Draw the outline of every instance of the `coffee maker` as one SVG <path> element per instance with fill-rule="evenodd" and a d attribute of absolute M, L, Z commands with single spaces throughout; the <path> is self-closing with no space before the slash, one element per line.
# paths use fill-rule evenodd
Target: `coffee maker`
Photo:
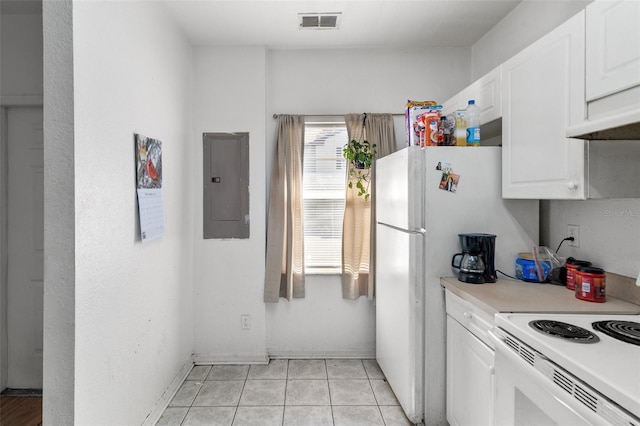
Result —
<path fill-rule="evenodd" d="M 456 253 L 452 259 L 452 267 L 458 269 L 458 280 L 464 282 L 478 284 L 496 282 L 495 259 L 495 241 L 496 235 L 481 233 L 469 233 L 467 234 L 459 234 L 462 253 Z M 456 263 L 457 258 L 461 259 Z"/>

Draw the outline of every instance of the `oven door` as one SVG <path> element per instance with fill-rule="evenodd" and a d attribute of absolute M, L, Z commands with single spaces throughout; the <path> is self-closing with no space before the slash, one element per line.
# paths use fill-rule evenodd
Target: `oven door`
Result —
<path fill-rule="evenodd" d="M 563 389 L 543 372 L 548 367 L 557 371 L 557 367 L 525 346 L 515 348 L 517 340 L 508 339 L 502 330 L 493 330 L 488 335 L 495 345 L 495 425 L 528 425 L 535 426 L 558 425 L 606 425 L 611 423 L 601 417 L 578 401 L 569 393 Z M 551 364 L 546 367 L 545 363 Z M 532 359 L 537 356 L 536 361 Z"/>

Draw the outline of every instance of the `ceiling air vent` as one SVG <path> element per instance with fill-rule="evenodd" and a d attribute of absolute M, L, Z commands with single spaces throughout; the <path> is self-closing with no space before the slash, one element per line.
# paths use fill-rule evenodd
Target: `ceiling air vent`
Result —
<path fill-rule="evenodd" d="M 299 23 L 299 29 L 338 29 L 340 20 L 341 12 L 335 12 L 331 13 L 298 13 Z"/>

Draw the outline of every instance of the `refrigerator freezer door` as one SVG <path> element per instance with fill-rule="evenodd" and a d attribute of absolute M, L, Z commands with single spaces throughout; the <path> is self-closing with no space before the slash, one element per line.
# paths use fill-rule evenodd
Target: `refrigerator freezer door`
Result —
<path fill-rule="evenodd" d="M 417 232 L 406 232 L 381 224 L 377 224 L 377 258 L 376 301 L 376 353 L 377 361 L 409 420 L 415 423 L 421 422 L 423 415 L 423 286 L 422 257 L 424 236 Z"/>
<path fill-rule="evenodd" d="M 405 230 L 417 230 L 423 227 L 422 214 L 423 198 L 422 200 L 424 171 L 422 165 L 422 155 L 419 147 L 414 146 L 397 151 L 376 161 L 376 218 L 377 222 L 391 225 Z"/>

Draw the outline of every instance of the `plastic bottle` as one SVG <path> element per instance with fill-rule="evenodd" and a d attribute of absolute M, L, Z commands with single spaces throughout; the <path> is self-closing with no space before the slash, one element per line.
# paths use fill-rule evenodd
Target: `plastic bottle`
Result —
<path fill-rule="evenodd" d="M 465 111 L 466 127 L 466 136 L 467 146 L 480 146 L 480 108 L 475 104 L 475 100 L 468 100 L 468 105 Z"/>
<path fill-rule="evenodd" d="M 454 113 L 455 124 L 454 127 L 454 136 L 456 146 L 466 146 L 466 131 L 465 110 L 456 110 Z"/>
<path fill-rule="evenodd" d="M 448 133 L 446 119 L 447 121 L 447 116 L 441 116 L 438 125 L 438 146 L 442 146 L 446 145 L 446 134 Z"/>

